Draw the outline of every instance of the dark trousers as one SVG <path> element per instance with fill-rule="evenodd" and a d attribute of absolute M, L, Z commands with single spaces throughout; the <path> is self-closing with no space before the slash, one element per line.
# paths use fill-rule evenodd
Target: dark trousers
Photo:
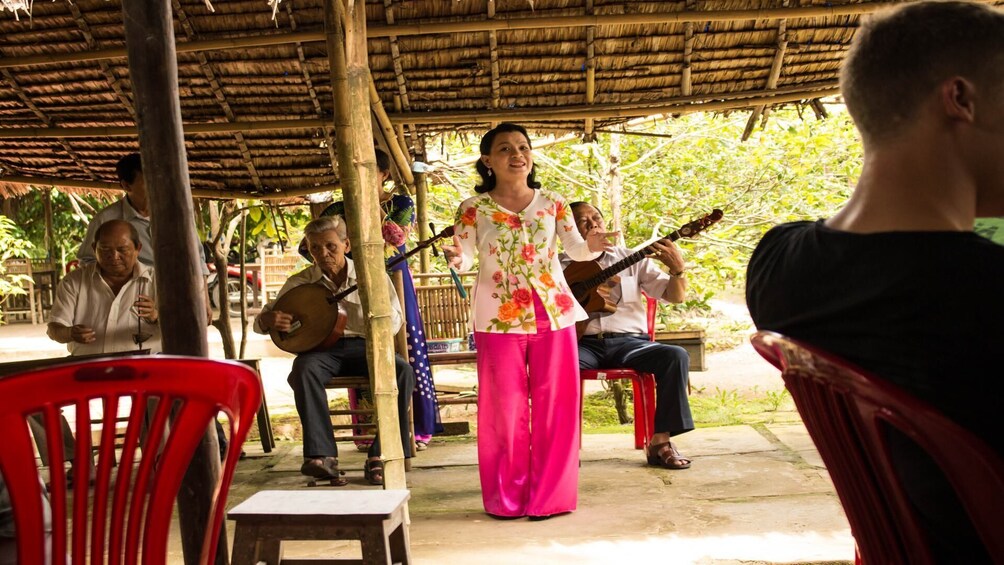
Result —
<path fill-rule="evenodd" d="M 369 375 L 364 338 L 342 338 L 332 347 L 324 351 L 299 354 L 294 361 L 288 381 L 294 393 L 295 404 L 303 430 L 303 456 L 313 458 L 337 456 L 337 450 L 330 418 L 325 384 L 341 375 Z M 414 388 L 414 376 L 412 368 L 402 357 L 395 355 L 395 365 L 398 394 L 398 414 L 401 432 L 401 440 L 405 456 L 411 457 L 411 444 L 408 423 L 408 407 Z M 369 456 L 380 456 L 379 437 L 370 446 Z"/>
<path fill-rule="evenodd" d="M 580 369 L 598 369 L 629 368 L 639 372 L 654 373 L 656 384 L 656 407 L 654 421 L 654 432 L 678 435 L 694 429 L 687 392 L 689 377 L 689 356 L 685 349 L 678 346 L 663 344 L 629 336 L 600 339 L 584 336 L 579 342 L 578 348 Z"/>

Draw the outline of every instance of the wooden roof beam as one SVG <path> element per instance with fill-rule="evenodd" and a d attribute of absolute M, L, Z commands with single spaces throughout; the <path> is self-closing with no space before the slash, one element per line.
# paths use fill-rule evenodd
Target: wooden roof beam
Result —
<path fill-rule="evenodd" d="M 280 200 L 300 197 L 316 193 L 341 190 L 341 186 L 337 184 L 324 184 L 261 194 L 228 190 L 199 189 L 195 188 L 191 189 L 192 196 L 198 198 L 206 198 L 260 200 Z M 118 183 L 49 177 L 40 177 L 17 175 L 5 175 L 0 177 L 0 183 L 7 183 L 41 187 L 51 187 L 80 188 L 113 191 L 122 191 L 121 187 Z"/>
<path fill-rule="evenodd" d="M 579 120 L 589 117 L 596 119 L 629 118 L 660 114 L 671 114 L 741 109 L 757 105 L 778 104 L 838 95 L 840 90 L 834 82 L 828 87 L 817 90 L 807 89 L 803 86 L 787 89 L 779 89 L 773 93 L 761 91 L 743 93 L 743 98 L 734 93 L 703 97 L 699 100 L 687 100 L 694 97 L 684 97 L 652 103 L 628 105 L 622 104 L 568 106 L 561 108 L 549 108 L 488 111 L 480 110 L 470 111 L 421 112 L 399 114 L 390 116 L 392 121 L 400 121 L 422 125 L 448 125 L 482 123 L 494 121 L 531 121 L 552 122 L 560 120 Z"/>
<path fill-rule="evenodd" d="M 560 108 L 526 108 L 516 109 L 426 112 L 399 112 L 387 115 L 392 125 L 407 123 L 418 125 L 446 125 L 528 120 L 551 122 L 558 120 L 581 120 L 585 118 L 604 119 L 623 117 L 641 117 L 657 114 L 746 108 L 760 104 L 779 103 L 837 95 L 840 91 L 835 80 L 794 86 L 765 91 L 759 90 L 672 98 L 650 102 L 568 106 Z M 23 138 L 125 137 L 137 135 L 135 127 L 50 127 L 46 128 L 0 128 L 0 139 Z M 184 134 L 219 133 L 319 128 L 328 124 L 327 120 L 316 119 L 196 124 L 184 125 Z"/>
<path fill-rule="evenodd" d="M 749 10 L 716 10 L 618 14 L 551 16 L 546 17 L 498 18 L 489 21 L 483 18 L 457 21 L 433 21 L 368 27 L 367 38 L 401 37 L 418 35 L 578 27 L 699 23 L 715 21 L 732 21 L 827 18 L 868 14 L 887 8 L 898 6 L 901 2 L 869 2 L 856 4 Z M 324 42 L 326 37 L 322 31 L 311 31 L 183 42 L 176 44 L 176 53 L 187 53 L 212 50 L 244 49 L 301 42 Z M 125 57 L 125 47 L 98 50 L 4 58 L 0 59 L 0 68 L 88 61 Z M 978 0 L 985 3 L 992 0 Z"/>
<path fill-rule="evenodd" d="M 786 25 L 787 21 L 782 19 L 778 23 L 777 41 L 776 43 L 777 47 L 770 71 L 766 81 L 765 90 L 771 90 L 775 88 L 783 66 L 783 62 L 788 43 Z M 766 106 L 760 105 L 754 107 L 745 127 L 741 140 L 746 141 L 751 135 L 757 121 L 762 116 L 765 121 L 767 116 L 766 110 Z"/>
<path fill-rule="evenodd" d="M 197 52 L 197 56 L 201 69 L 226 117 L 227 121 L 232 122 L 236 121 L 236 117 L 228 101 L 225 93 L 206 55 L 202 52 Z M 263 190 L 261 179 L 259 174 L 255 167 L 251 153 L 242 132 L 236 130 L 233 134 L 239 150 L 242 156 L 242 160 L 254 186 L 259 191 Z M 179 1 L 172 0 L 173 10 L 182 29 L 191 42 L 196 37 L 196 33 Z"/>
<path fill-rule="evenodd" d="M 297 60 L 306 85 L 309 96 L 314 107 L 316 116 L 320 119 L 324 117 L 324 112 L 322 107 L 310 73 L 307 67 L 305 54 L 302 42 L 296 42 Z M 332 127 L 322 127 L 321 130 L 333 173 L 338 177 L 338 164 L 334 139 L 331 133 Z M 292 2 L 286 2 L 285 7 L 290 24 L 291 29 L 295 32 L 297 24 L 293 13 Z"/>

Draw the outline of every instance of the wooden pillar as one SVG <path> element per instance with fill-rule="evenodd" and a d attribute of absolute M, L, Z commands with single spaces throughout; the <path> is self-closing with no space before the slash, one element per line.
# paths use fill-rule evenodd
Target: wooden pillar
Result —
<path fill-rule="evenodd" d="M 208 357 L 204 284 L 193 217 L 193 208 L 182 129 L 177 73 L 177 55 L 170 3 L 165 1 L 125 0 L 122 5 L 130 76 L 135 99 L 144 178 L 149 195 L 159 308 L 164 353 Z M 209 516 L 211 497 L 221 468 L 215 429 L 210 425 L 183 478 L 178 498 L 184 562 L 193 564 L 199 562 Z M 227 563 L 225 524 L 221 527 L 215 563 Z"/>
<path fill-rule="evenodd" d="M 391 321 L 390 296 L 385 273 L 384 244 L 381 232 L 382 217 L 376 189 L 376 168 L 370 111 L 368 58 L 366 46 L 365 4 L 354 0 L 347 11 L 341 0 L 325 0 L 325 28 L 331 78 L 338 161 L 352 252 L 358 278 L 362 306 L 368 314 L 367 340 L 367 354 L 383 458 L 385 462 L 384 489 L 406 489 L 403 451 L 399 441 L 401 424 L 397 417 L 397 394 Z"/>
<path fill-rule="evenodd" d="M 423 162 L 421 171 L 416 171 L 414 176 L 415 180 L 416 194 L 416 211 L 419 235 L 419 240 L 424 241 L 433 235 L 430 229 L 428 219 L 428 191 L 427 178 Z M 423 273 L 428 273 L 430 269 L 429 249 L 427 248 L 420 251 L 420 271 Z"/>

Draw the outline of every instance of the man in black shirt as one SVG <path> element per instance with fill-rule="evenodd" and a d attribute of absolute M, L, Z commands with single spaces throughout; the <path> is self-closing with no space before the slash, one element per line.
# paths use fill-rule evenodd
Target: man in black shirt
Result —
<path fill-rule="evenodd" d="M 868 21 L 858 33 L 841 70 L 841 93 L 863 139 L 864 163 L 854 194 L 842 210 L 829 220 L 781 225 L 767 233 L 750 259 L 747 281 L 747 304 L 758 328 L 776 331 L 841 356 L 934 405 L 1001 452 L 1004 441 L 995 417 L 1004 329 L 1004 293 L 999 289 L 1004 272 L 1004 249 L 972 233 L 975 218 L 1004 214 L 1004 13 L 982 5 L 956 2 L 914 3 Z M 947 485 L 928 457 L 901 438 L 895 440 L 901 468 L 930 471 L 928 476 L 905 485 L 934 540 L 932 546 L 941 560 L 971 563 L 989 560 L 970 526 L 954 528 L 952 521 L 967 522 L 959 504 L 950 509 L 941 498 Z"/>

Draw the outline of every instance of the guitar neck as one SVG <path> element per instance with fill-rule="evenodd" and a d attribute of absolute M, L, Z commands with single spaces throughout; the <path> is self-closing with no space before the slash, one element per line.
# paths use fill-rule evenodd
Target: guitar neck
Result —
<path fill-rule="evenodd" d="M 651 245 L 644 248 L 633 253 L 595 274 L 596 275 L 575 284 L 574 293 L 584 292 L 593 288 L 601 284 L 615 275 L 622 271 L 646 258 L 651 250 Z M 678 240 L 681 236 L 681 230 L 677 229 L 662 239 L 668 239 L 672 241 Z"/>
<path fill-rule="evenodd" d="M 454 230 L 454 226 L 449 226 L 438 234 L 426 240 L 419 243 L 412 249 L 400 255 L 396 256 L 386 263 L 386 268 L 388 271 L 417 253 L 433 244 L 438 240 L 453 235 Z M 339 302 L 353 292 L 357 290 L 358 284 L 351 286 L 340 292 L 329 297 L 327 303 L 332 304 Z"/>

